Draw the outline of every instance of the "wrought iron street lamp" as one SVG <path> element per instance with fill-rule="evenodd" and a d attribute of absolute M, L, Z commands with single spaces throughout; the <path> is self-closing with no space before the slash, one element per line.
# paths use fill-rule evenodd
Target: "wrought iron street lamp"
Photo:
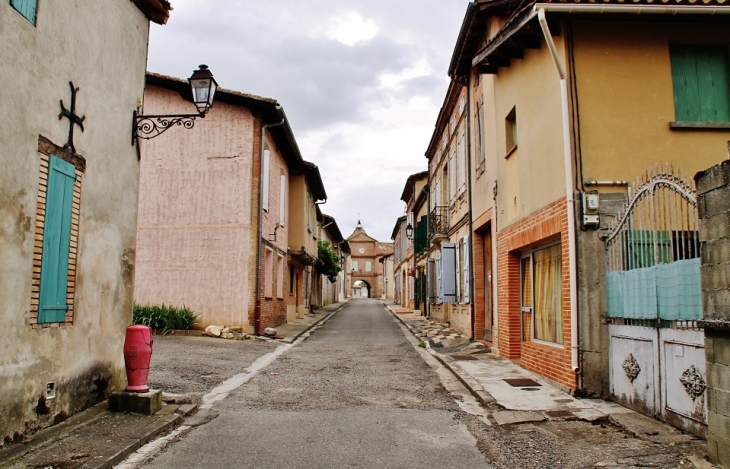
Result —
<path fill-rule="evenodd" d="M 406 236 L 409 240 L 413 240 L 413 226 L 410 224 L 412 223 L 408 223 L 405 230 L 406 232 Z"/>
<path fill-rule="evenodd" d="M 153 115 L 143 116 L 134 111 L 133 116 L 133 123 L 132 146 L 139 139 L 150 139 L 158 136 L 173 126 L 177 125 L 189 129 L 194 128 L 194 122 L 197 117 L 204 118 L 212 105 L 215 93 L 218 85 L 206 64 L 201 64 L 188 80 L 190 84 L 194 104 L 199 114 L 159 115 Z"/>

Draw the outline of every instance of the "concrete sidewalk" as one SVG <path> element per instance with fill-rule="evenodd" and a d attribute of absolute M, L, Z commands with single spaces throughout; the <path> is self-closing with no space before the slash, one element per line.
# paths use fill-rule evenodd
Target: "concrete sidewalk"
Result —
<path fill-rule="evenodd" d="M 63 422 L 38 432 L 23 441 L 0 449 L 0 469 L 22 469 L 44 467 L 70 469 L 108 469 L 119 463 L 147 443 L 170 432 L 198 410 L 196 405 L 164 405 L 162 410 L 150 416 L 119 412 L 109 412 L 107 400 L 92 407 L 72 416 Z M 350 299 L 318 309 L 302 318 L 276 328 L 279 339 L 270 339 L 291 344 L 300 336 L 332 316 L 348 303 Z"/>
<path fill-rule="evenodd" d="M 633 411 L 618 404 L 600 399 L 579 399 L 569 394 L 567 389 L 519 366 L 513 361 L 496 356 L 484 345 L 466 340 L 464 336 L 450 329 L 445 325 L 435 323 L 406 309 L 383 303 L 393 316 L 403 323 L 429 352 L 454 374 L 483 405 L 488 411 L 488 420 L 493 425 L 507 425 L 550 420 L 582 420 L 590 422 L 610 421 L 632 436 L 659 443 L 676 444 L 687 442 L 696 438 L 661 422 Z"/>

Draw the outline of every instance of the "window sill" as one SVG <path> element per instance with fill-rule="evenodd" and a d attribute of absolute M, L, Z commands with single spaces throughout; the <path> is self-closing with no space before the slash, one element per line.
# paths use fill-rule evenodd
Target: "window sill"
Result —
<path fill-rule="evenodd" d="M 687 122 L 681 121 L 679 122 L 670 122 L 668 127 L 672 130 L 730 130 L 730 122 Z"/>
<path fill-rule="evenodd" d="M 506 154 L 504 158 L 507 159 L 517 150 L 517 145 L 514 145 Z"/>

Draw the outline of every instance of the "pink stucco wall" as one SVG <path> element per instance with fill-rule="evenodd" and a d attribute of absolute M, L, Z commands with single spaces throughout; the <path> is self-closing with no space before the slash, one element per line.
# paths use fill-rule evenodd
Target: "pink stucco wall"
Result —
<path fill-rule="evenodd" d="M 261 136 L 254 129 L 254 118 L 248 109 L 217 102 L 206 117 L 197 120 L 193 129 L 173 128 L 157 138 L 141 143 L 140 187 L 135 285 L 135 301 L 140 304 L 169 304 L 189 307 L 199 314 L 198 328 L 213 324 L 244 327 L 249 325 L 249 306 L 255 287 L 255 244 L 258 179 L 253 162 L 259 158 L 258 145 L 253 142 Z M 192 113 L 194 107 L 174 92 L 151 86 L 145 92 L 145 114 Z M 283 163 L 275 148 L 270 143 L 272 160 L 270 209 L 278 213 L 279 176 Z M 276 222 L 264 218 L 264 238 L 272 232 Z M 286 234 L 279 229 L 276 244 L 286 249 Z"/>

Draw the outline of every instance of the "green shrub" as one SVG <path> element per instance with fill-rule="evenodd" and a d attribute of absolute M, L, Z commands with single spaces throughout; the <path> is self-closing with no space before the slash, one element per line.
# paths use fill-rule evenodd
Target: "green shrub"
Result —
<path fill-rule="evenodd" d="M 135 303 L 133 310 L 133 324 L 140 324 L 148 326 L 154 329 L 163 329 L 163 335 L 172 330 L 189 330 L 195 325 L 198 316 L 190 309 L 186 307 L 178 308 L 173 306 L 157 305 L 150 305 L 142 306 Z"/>

